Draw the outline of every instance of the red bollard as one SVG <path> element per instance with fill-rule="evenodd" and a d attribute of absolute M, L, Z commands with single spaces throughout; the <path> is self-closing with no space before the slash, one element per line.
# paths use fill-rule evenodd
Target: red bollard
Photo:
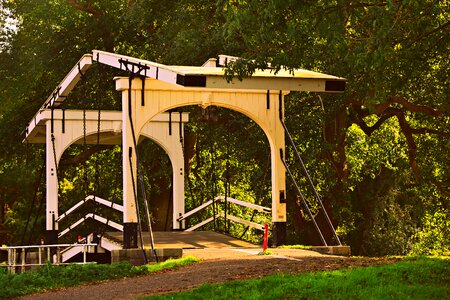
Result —
<path fill-rule="evenodd" d="M 267 250 L 268 246 L 268 224 L 265 224 L 264 227 L 264 231 L 263 248 L 263 252 Z"/>

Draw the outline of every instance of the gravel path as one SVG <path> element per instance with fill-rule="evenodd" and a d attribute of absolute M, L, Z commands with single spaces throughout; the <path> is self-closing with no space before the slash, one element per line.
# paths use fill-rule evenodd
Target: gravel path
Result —
<path fill-rule="evenodd" d="M 19 299 L 61 299 L 65 300 L 72 299 L 130 299 L 140 296 L 151 295 L 174 292 L 191 289 L 207 283 L 221 283 L 226 281 L 253 278 L 258 278 L 272 274 L 281 273 L 297 273 L 324 270 L 329 270 L 383 264 L 394 262 L 396 259 L 378 258 L 359 258 L 341 257 L 321 255 L 311 251 L 279 249 L 273 250 L 274 255 L 268 256 L 257 255 L 258 249 L 193 249 L 184 251 L 184 255 L 193 255 L 202 259 L 201 262 L 176 269 L 166 270 L 139 277 L 120 279 L 44 292 L 23 297 Z"/>

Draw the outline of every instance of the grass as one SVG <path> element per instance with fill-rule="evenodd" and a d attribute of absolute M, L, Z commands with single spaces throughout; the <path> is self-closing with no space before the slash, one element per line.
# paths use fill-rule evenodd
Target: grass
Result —
<path fill-rule="evenodd" d="M 285 249 L 297 249 L 310 250 L 314 247 L 311 246 L 299 245 L 283 245 L 276 248 Z"/>
<path fill-rule="evenodd" d="M 84 265 L 76 264 L 65 266 L 46 265 L 34 271 L 30 271 L 17 274 L 8 274 L 5 268 L 0 268 L 0 299 L 5 299 L 33 293 L 49 289 L 78 285 L 91 282 L 118 278 L 129 277 L 147 274 L 165 269 L 179 267 L 199 261 L 198 259 L 191 256 L 178 259 L 172 259 L 156 264 L 151 264 L 140 266 L 133 266 L 127 262 L 124 262 L 107 265 L 88 264 Z"/>
<path fill-rule="evenodd" d="M 407 258 L 397 263 L 389 265 L 331 271 L 326 272 L 308 273 L 297 275 L 274 275 L 260 279 L 241 281 L 234 281 L 223 284 L 211 285 L 205 285 L 192 291 L 144 298 L 142 299 L 328 299 L 447 299 L 450 294 L 450 258 L 431 258 L 417 257 L 415 258 Z"/>
<path fill-rule="evenodd" d="M 259 253 L 259 255 L 273 255 L 273 252 L 271 250 L 267 249 Z"/>

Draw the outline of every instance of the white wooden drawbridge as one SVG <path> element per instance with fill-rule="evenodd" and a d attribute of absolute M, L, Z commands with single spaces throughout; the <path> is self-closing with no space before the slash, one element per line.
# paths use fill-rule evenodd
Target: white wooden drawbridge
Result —
<path fill-rule="evenodd" d="M 251 78 L 227 80 L 224 76 L 224 64 L 236 58 L 225 56 L 208 60 L 202 67 L 186 66 L 169 66 L 131 57 L 95 50 L 90 54 L 84 55 L 55 89 L 27 126 L 25 140 L 31 143 L 46 143 L 46 226 L 48 243 L 56 243 L 57 239 L 89 217 L 123 231 L 123 247 L 135 249 L 138 245 L 138 221 L 135 198 L 138 174 L 136 146 L 141 137 L 148 137 L 160 145 L 167 153 L 172 163 L 173 175 L 173 230 L 186 230 L 184 220 L 195 211 L 185 213 L 184 192 L 184 166 L 183 151 L 179 136 L 169 133 L 169 122 L 179 126 L 182 136 L 184 124 L 188 121 L 188 113 L 180 113 L 177 117 L 167 112 L 177 108 L 190 105 L 225 107 L 239 112 L 249 117 L 261 127 L 268 139 L 271 151 L 272 208 L 265 208 L 230 198 L 226 200 L 272 215 L 272 231 L 274 244 L 281 245 L 286 241 L 286 165 L 284 159 L 286 127 L 284 123 L 284 97 L 291 91 L 302 91 L 339 93 L 345 90 L 345 78 L 299 69 L 292 72 L 281 70 L 276 73 L 272 70 L 257 70 Z M 58 180 L 57 175 L 58 163 L 63 153 L 71 144 L 81 143 L 122 145 L 123 189 L 123 204 L 113 203 L 94 194 L 60 215 L 58 207 Z M 129 77 L 114 77 L 116 89 L 122 95 L 122 111 L 102 111 L 100 120 L 97 111 L 63 110 L 60 106 L 93 63 L 106 65 L 128 72 Z M 113 223 L 98 215 L 88 214 L 75 224 L 61 230 L 59 224 L 67 214 L 73 212 L 86 201 L 95 201 L 118 210 L 123 216 L 123 224 Z M 258 228 L 262 226 L 232 216 L 226 216 L 234 221 Z M 225 199 L 215 198 L 211 203 Z M 199 211 L 201 207 L 193 210 Z"/>

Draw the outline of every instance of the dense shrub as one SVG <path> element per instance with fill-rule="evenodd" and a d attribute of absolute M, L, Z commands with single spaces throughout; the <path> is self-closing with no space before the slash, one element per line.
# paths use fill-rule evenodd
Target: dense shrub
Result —
<path fill-rule="evenodd" d="M 450 255 L 450 218 L 448 212 L 443 209 L 431 214 L 426 214 L 423 220 L 423 229 L 414 235 L 415 243 L 410 254 L 417 255 Z"/>

